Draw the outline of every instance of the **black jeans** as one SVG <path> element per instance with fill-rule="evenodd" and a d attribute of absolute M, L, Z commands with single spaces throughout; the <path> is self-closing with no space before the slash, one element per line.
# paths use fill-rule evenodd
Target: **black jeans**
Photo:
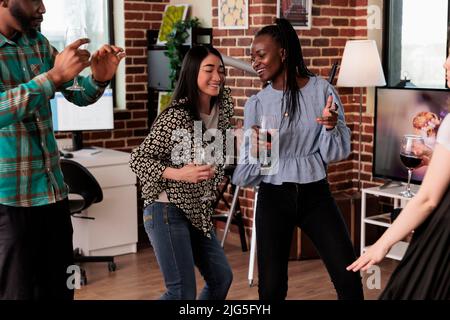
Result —
<path fill-rule="evenodd" d="M 72 226 L 67 198 L 54 204 L 35 207 L 13 207 L 0 205 L 0 299 L 17 300 L 73 300 L 74 291 L 68 283 L 70 275 L 67 268 L 73 264 Z"/>
<path fill-rule="evenodd" d="M 288 261 L 294 228 L 298 226 L 305 232 L 315 245 L 330 275 L 339 299 L 363 299 L 363 292 L 360 273 L 349 272 L 345 268 L 354 261 L 356 257 L 348 232 L 339 210 L 330 192 L 328 183 L 325 179 L 320 181 L 307 184 L 284 183 L 283 185 L 275 185 L 263 183 L 260 186 L 256 214 L 256 227 L 258 262 L 259 284 L 259 298 L 263 300 L 280 300 L 285 299 L 288 288 Z"/>

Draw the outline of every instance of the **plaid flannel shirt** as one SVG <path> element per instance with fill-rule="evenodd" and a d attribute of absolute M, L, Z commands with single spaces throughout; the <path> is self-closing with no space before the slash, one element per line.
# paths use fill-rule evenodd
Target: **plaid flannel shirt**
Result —
<path fill-rule="evenodd" d="M 17 34 L 11 40 L 0 34 L 0 204 L 18 207 L 27 207 L 44 205 L 54 203 L 67 197 L 68 191 L 64 183 L 59 161 L 59 152 L 53 130 L 51 109 L 49 101 L 54 95 L 56 89 L 54 84 L 48 77 L 47 73 L 53 66 L 57 52 L 43 35 L 38 32 L 34 35 Z M 79 77 L 79 82 L 86 90 L 81 92 L 70 92 L 65 90 L 72 82 L 64 84 L 61 89 L 66 99 L 80 106 L 90 105 L 103 95 L 104 89 L 96 85 L 91 76 L 87 77 Z"/>

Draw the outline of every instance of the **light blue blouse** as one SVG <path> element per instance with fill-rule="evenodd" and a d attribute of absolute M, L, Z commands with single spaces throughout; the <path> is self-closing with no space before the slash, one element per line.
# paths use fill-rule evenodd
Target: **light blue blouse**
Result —
<path fill-rule="evenodd" d="M 240 158 L 232 179 L 233 184 L 241 186 L 256 186 L 262 182 L 280 185 L 285 182 L 290 182 L 303 184 L 321 180 L 326 177 L 326 165 L 331 162 L 342 160 L 348 157 L 350 153 L 350 141 L 351 133 L 345 122 L 342 103 L 334 87 L 321 77 L 310 77 L 308 82 L 299 92 L 300 112 L 297 111 L 289 126 L 289 116 L 285 117 L 285 107 L 282 103 L 283 92 L 275 89 L 270 85 L 248 99 L 244 109 L 244 127 L 246 131 L 254 125 L 260 126 L 261 116 L 269 114 L 277 116 L 279 127 L 279 159 L 274 166 L 278 168 L 270 174 L 261 173 L 261 165 L 256 159 L 252 158 L 250 152 L 250 139 L 245 139 L 241 146 Z M 323 126 L 316 122 L 316 118 L 321 116 L 329 94 L 333 95 L 334 101 L 338 106 L 338 122 L 335 128 L 329 131 Z"/>

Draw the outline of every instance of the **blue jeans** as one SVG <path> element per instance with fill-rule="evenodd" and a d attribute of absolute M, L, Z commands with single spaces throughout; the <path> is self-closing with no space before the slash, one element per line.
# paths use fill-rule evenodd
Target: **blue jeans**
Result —
<path fill-rule="evenodd" d="M 207 237 L 200 231 L 194 228 L 181 210 L 172 204 L 155 202 L 146 207 L 144 211 L 144 225 L 155 253 L 158 263 L 163 274 L 167 291 L 159 299 L 164 300 L 196 300 L 196 292 L 195 266 L 197 266 L 206 283 L 199 297 L 200 300 L 225 300 L 232 281 L 232 272 L 224 252 L 212 230 L 211 239 Z"/>

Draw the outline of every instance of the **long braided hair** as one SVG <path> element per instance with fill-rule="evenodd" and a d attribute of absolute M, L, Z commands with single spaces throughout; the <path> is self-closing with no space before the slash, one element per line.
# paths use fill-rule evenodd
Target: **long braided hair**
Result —
<path fill-rule="evenodd" d="M 293 116 L 298 111 L 300 111 L 300 103 L 298 97 L 299 87 L 297 81 L 298 76 L 308 78 L 311 76 L 315 76 L 307 67 L 304 61 L 300 42 L 296 32 L 288 20 L 280 18 L 281 19 L 276 19 L 275 25 L 269 25 L 264 27 L 257 32 L 255 36 L 268 35 L 274 39 L 285 52 L 285 58 L 283 62 L 283 68 L 286 72 L 286 84 L 283 89 L 283 104 L 286 99 L 286 111 Z M 290 117 L 290 123 L 293 118 L 294 117 Z"/>

